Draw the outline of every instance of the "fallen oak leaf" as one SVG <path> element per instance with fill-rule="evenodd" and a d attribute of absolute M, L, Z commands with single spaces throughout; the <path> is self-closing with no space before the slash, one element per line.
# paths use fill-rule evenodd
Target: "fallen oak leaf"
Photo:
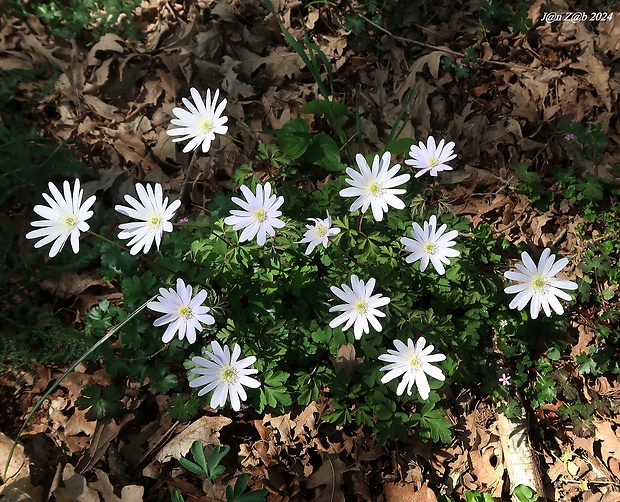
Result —
<path fill-rule="evenodd" d="M 114 493 L 114 487 L 110 481 L 107 473 L 99 469 L 94 469 L 97 476 L 97 482 L 88 484 L 97 490 L 104 502 L 143 502 L 144 491 L 144 487 L 133 485 L 124 486 L 121 491 L 121 498 L 117 497 Z"/>
<path fill-rule="evenodd" d="M 240 46 L 237 50 L 241 64 L 240 69 L 246 76 L 250 76 L 255 70 L 264 64 L 266 73 L 271 76 L 276 77 L 286 76 L 290 78 L 296 78 L 301 75 L 301 70 L 305 65 L 299 55 L 294 52 L 279 52 L 274 50 L 264 57 L 258 55 Z"/>
<path fill-rule="evenodd" d="M 342 490 L 343 480 L 343 474 L 353 469 L 347 468 L 345 464 L 339 459 L 337 454 L 324 454 L 322 466 L 308 478 L 307 487 L 311 489 L 326 486 L 318 496 L 314 498 L 315 502 L 345 502 L 345 496 Z"/>
<path fill-rule="evenodd" d="M 219 438 L 219 431 L 224 427 L 230 424 L 232 420 L 226 417 L 217 417 L 203 416 L 188 426 L 181 432 L 166 444 L 158 453 L 154 459 L 160 462 L 164 463 L 174 458 L 178 459 L 186 455 L 189 451 L 194 441 L 198 440 L 207 445 L 221 445 Z"/>

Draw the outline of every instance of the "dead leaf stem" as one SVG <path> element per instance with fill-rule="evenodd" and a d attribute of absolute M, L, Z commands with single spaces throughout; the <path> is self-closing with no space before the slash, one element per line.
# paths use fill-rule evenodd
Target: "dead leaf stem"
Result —
<path fill-rule="evenodd" d="M 385 28 L 379 25 L 365 16 L 361 15 L 359 16 L 372 26 L 383 32 L 396 40 L 418 46 L 431 50 L 444 52 L 453 56 L 462 58 L 466 56 L 466 54 L 445 47 L 428 44 L 394 34 Z M 508 62 L 504 62 L 491 60 L 477 60 L 478 64 L 492 64 L 512 68 L 516 68 L 524 70 L 533 71 L 534 69 L 530 67 Z"/>

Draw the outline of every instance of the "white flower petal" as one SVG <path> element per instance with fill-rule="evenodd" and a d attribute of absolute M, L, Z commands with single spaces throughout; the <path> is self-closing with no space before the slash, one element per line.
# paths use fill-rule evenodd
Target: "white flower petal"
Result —
<path fill-rule="evenodd" d="M 430 388 L 426 374 L 443 382 L 445 378 L 440 368 L 433 366 L 431 362 L 437 362 L 446 358 L 444 354 L 431 354 L 433 349 L 432 345 L 427 346 L 424 337 L 420 337 L 415 344 L 412 339 L 408 339 L 406 345 L 399 340 L 394 340 L 395 351 L 388 348 L 388 354 L 379 356 L 379 360 L 392 361 L 389 365 L 382 367 L 381 371 L 388 372 L 380 380 L 385 383 L 402 375 L 402 379 L 397 388 L 397 395 L 401 395 L 406 390 L 410 396 L 414 383 L 422 399 L 427 400 L 430 394 Z"/>
<path fill-rule="evenodd" d="M 404 189 L 394 188 L 410 180 L 410 174 L 404 174 L 396 177 L 401 165 L 396 165 L 391 168 L 389 166 L 391 154 L 387 151 L 383 156 L 375 155 L 371 168 L 362 154 L 356 154 L 356 162 L 358 166 L 359 172 L 350 167 L 345 170 L 350 177 L 344 180 L 351 186 L 340 190 L 340 197 L 358 197 L 350 207 L 350 211 L 355 211 L 359 209 L 364 213 L 371 207 L 375 221 L 381 221 L 389 206 L 402 209 L 406 206 L 396 195 L 405 193 Z"/>
<path fill-rule="evenodd" d="M 222 115 L 226 105 L 226 98 L 218 106 L 219 88 L 211 100 L 211 91 L 207 90 L 205 101 L 196 88 L 191 88 L 190 93 L 194 103 L 186 98 L 181 98 L 188 110 L 177 107 L 171 111 L 178 118 L 170 120 L 172 124 L 181 127 L 174 129 L 167 130 L 166 133 L 171 136 L 184 136 L 180 138 L 174 138 L 173 142 L 191 140 L 184 148 L 182 152 L 188 152 L 196 149 L 200 146 L 203 153 L 207 153 L 216 134 L 225 134 L 229 127 L 222 125 L 227 122 L 228 118 Z"/>
<path fill-rule="evenodd" d="M 564 308 L 557 298 L 569 301 L 572 299 L 570 295 L 562 290 L 573 290 L 577 288 L 577 284 L 572 281 L 553 277 L 558 273 L 568 264 L 568 260 L 563 258 L 555 262 L 555 255 L 551 254 L 551 248 L 544 248 L 537 265 L 526 251 L 521 254 L 523 264 L 514 264 L 519 272 L 508 271 L 503 274 L 507 278 L 518 283 L 507 287 L 503 290 L 509 294 L 518 294 L 510 303 L 509 308 L 515 308 L 521 310 L 530 302 L 530 314 L 533 319 L 537 318 L 541 309 L 550 317 L 552 310 L 559 314 L 563 314 Z"/>
<path fill-rule="evenodd" d="M 38 229 L 26 233 L 26 239 L 40 239 L 34 246 L 38 248 L 53 242 L 48 256 L 53 257 L 59 253 L 68 239 L 70 239 L 71 247 L 74 253 L 79 253 L 79 240 L 80 232 L 86 231 L 90 228 L 86 222 L 94 213 L 88 209 L 95 203 L 95 195 L 82 202 L 83 194 L 79 179 L 75 179 L 73 191 L 68 181 L 63 181 L 63 193 L 52 183 L 47 183 L 52 197 L 44 192 L 43 197 L 50 206 L 36 205 L 34 211 L 45 219 L 32 222 L 32 226 Z"/>
<path fill-rule="evenodd" d="M 239 411 L 241 407 L 241 402 L 247 400 L 247 394 L 244 387 L 257 388 L 261 386 L 259 381 L 246 375 L 258 373 L 256 369 L 247 367 L 256 361 L 255 355 L 238 360 L 242 351 L 238 344 L 233 347 L 232 355 L 228 346 L 221 347 L 217 341 L 212 341 L 211 346 L 211 352 L 206 353 L 213 361 L 200 357 L 193 357 L 191 361 L 201 367 L 191 369 L 191 373 L 206 375 L 190 381 L 190 386 L 194 388 L 204 386 L 198 393 L 199 397 L 213 390 L 210 407 L 217 408 L 225 405 L 228 397 L 233 410 Z"/>
<path fill-rule="evenodd" d="M 363 333 L 369 333 L 370 329 L 369 322 L 376 331 L 380 332 L 383 329 L 377 317 L 385 317 L 384 313 L 377 310 L 378 307 L 381 307 L 389 303 L 390 299 L 379 294 L 373 295 L 372 294 L 376 282 L 374 278 L 370 278 L 366 283 L 353 274 L 350 279 L 351 281 L 351 287 L 345 284 L 341 285 L 341 289 L 335 286 L 331 286 L 330 289 L 338 298 L 346 303 L 333 306 L 329 309 L 330 312 L 341 311 L 343 312 L 329 323 L 330 327 L 335 328 L 343 324 L 342 331 L 346 331 L 350 326 L 354 324 L 354 335 L 356 339 L 360 339 Z"/>

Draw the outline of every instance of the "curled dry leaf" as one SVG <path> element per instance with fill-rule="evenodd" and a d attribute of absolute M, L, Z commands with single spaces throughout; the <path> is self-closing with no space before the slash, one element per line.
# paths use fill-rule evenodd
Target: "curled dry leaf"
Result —
<path fill-rule="evenodd" d="M 159 452 L 155 458 L 159 462 L 164 463 L 172 459 L 178 459 L 186 455 L 189 451 L 193 442 L 197 440 L 202 442 L 205 445 L 221 445 L 219 438 L 219 431 L 233 421 L 226 417 L 214 417 L 204 416 L 189 425 L 181 432 L 172 438 Z"/>

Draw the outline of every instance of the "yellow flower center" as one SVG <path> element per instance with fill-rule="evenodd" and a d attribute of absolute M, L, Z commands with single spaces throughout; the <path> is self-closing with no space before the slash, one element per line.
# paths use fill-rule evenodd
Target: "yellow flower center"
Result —
<path fill-rule="evenodd" d="M 438 158 L 433 156 L 428 159 L 428 166 L 432 168 L 437 167 L 435 166 L 439 165 L 439 160 Z"/>
<path fill-rule="evenodd" d="M 416 370 L 420 369 L 423 364 L 423 363 L 421 359 L 418 355 L 414 355 L 411 359 L 409 363 L 412 370 Z"/>
<path fill-rule="evenodd" d="M 184 306 L 179 307 L 177 311 L 177 314 L 181 317 L 185 319 L 189 319 L 192 315 L 192 311 L 190 307 L 186 305 L 182 305 Z"/>
<path fill-rule="evenodd" d="M 547 278 L 540 275 L 534 275 L 531 280 L 531 285 L 535 292 L 542 294 L 545 294 L 549 288 L 549 282 Z"/>
<path fill-rule="evenodd" d="M 214 126 L 213 122 L 205 119 L 200 122 L 197 127 L 202 134 L 207 134 L 211 133 Z"/>
<path fill-rule="evenodd" d="M 67 214 L 62 222 L 62 226 L 64 227 L 67 232 L 69 232 L 73 230 L 77 227 L 78 221 L 77 217 L 75 215 L 71 214 Z"/>
<path fill-rule="evenodd" d="M 370 182 L 367 188 L 368 194 L 372 196 L 381 196 L 383 192 L 383 189 L 381 184 L 374 181 Z"/>
<path fill-rule="evenodd" d="M 260 223 L 264 223 L 267 219 L 268 218 L 267 211 L 261 208 L 262 209 L 256 209 L 253 214 L 256 221 Z"/>
<path fill-rule="evenodd" d="M 363 300 L 357 300 L 354 305 L 354 311 L 359 315 L 361 315 L 366 314 L 369 308 L 368 303 Z"/>
<path fill-rule="evenodd" d="M 220 371 L 219 376 L 220 380 L 228 384 L 233 384 L 237 382 L 238 378 L 238 370 L 232 366 L 228 365 L 222 367 Z"/>
<path fill-rule="evenodd" d="M 431 255 L 432 255 L 436 254 L 438 250 L 438 246 L 434 243 L 432 242 L 426 242 L 423 247 L 425 253 Z"/>
<path fill-rule="evenodd" d="M 162 223 L 162 218 L 159 216 L 161 215 L 153 214 L 147 218 L 147 222 L 150 228 L 153 229 L 160 227 Z"/>
<path fill-rule="evenodd" d="M 316 235 L 318 238 L 322 238 L 326 236 L 328 232 L 328 229 L 326 225 L 322 224 L 318 224 L 315 228 Z"/>

